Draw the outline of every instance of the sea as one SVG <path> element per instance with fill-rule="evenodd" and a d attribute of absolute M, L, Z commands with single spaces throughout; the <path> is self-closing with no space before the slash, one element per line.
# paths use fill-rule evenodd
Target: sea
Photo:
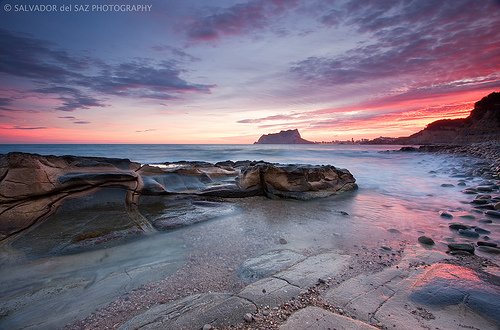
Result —
<path fill-rule="evenodd" d="M 438 195 L 443 194 L 443 189 L 435 188 L 435 182 L 440 176 L 436 173 L 428 174 L 440 167 L 442 173 L 448 164 L 450 169 L 453 159 L 464 161 L 464 157 L 397 152 L 402 146 L 394 145 L 335 145 L 331 144 L 279 145 L 243 145 L 199 144 L 195 145 L 173 144 L 2 144 L 0 148 L 0 154 L 11 152 L 23 152 L 59 156 L 66 155 L 117 158 L 124 158 L 143 164 L 160 164 L 165 162 L 188 161 L 204 161 L 213 163 L 221 161 L 255 160 L 286 164 L 300 164 L 329 165 L 347 169 L 354 175 L 361 190 L 368 189 L 374 189 L 386 194 L 395 195 L 405 199 L 417 196 Z"/>
<path fill-rule="evenodd" d="M 423 234 L 432 238 L 437 242 L 433 249 L 445 253 L 449 242 L 463 242 L 464 238 L 448 228 L 450 220 L 484 227 L 494 241 L 500 236 L 498 227 L 480 222 L 484 215 L 469 204 L 473 197 L 462 192 L 464 188 L 480 184 L 483 179 L 472 174 L 479 159 L 455 155 L 397 151 L 402 146 L 366 145 L 239 145 L 98 144 L 26 144 L 0 145 L 0 154 L 17 151 L 47 155 L 67 155 L 124 158 L 143 164 L 160 164 L 165 162 L 192 161 L 259 160 L 276 163 L 326 164 L 348 169 L 354 176 L 359 187 L 357 191 L 311 201 L 271 200 L 260 196 L 226 201 L 234 212 L 193 225 L 144 237 L 118 245 L 67 254 L 57 252 L 60 246 L 59 235 L 71 235 L 72 226 L 81 231 L 89 224 L 77 222 L 79 215 L 87 213 L 85 197 L 72 203 L 70 199 L 55 215 L 8 246 L 0 246 L 0 281 L 5 284 L 0 288 L 0 309 L 6 316 L 0 319 L 0 328 L 61 328 L 84 318 L 96 310 L 136 290 L 147 295 L 161 291 L 167 299 L 207 290 L 238 292 L 243 280 L 238 272 L 245 260 L 272 251 L 284 249 L 307 255 L 336 250 L 352 254 L 364 251 L 391 256 L 404 247 L 406 252 L 421 247 L 416 239 Z M 103 222 L 110 221 L 106 213 L 99 215 L 94 207 L 95 217 L 87 221 Z M 440 217 L 440 211 L 450 212 L 454 219 Z"/>

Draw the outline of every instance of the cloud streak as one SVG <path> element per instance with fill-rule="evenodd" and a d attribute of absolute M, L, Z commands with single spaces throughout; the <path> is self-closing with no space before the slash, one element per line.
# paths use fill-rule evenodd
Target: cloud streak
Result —
<path fill-rule="evenodd" d="M 360 45 L 340 55 L 326 56 L 312 56 L 292 64 L 290 71 L 295 79 L 315 85 L 335 86 L 369 82 L 385 79 L 393 79 L 399 81 L 404 87 L 412 89 L 424 89 L 438 93 L 440 89 L 457 90 L 468 88 L 474 85 L 483 86 L 488 84 L 492 87 L 500 87 L 500 69 L 498 61 L 500 57 L 500 40 L 497 36 L 500 26 L 500 7 L 494 1 L 420 1 L 382 1 L 368 2 L 348 1 L 342 6 L 333 9 L 319 19 L 326 25 L 335 27 L 342 24 L 352 27 L 360 33 L 371 35 L 369 44 Z"/>
<path fill-rule="evenodd" d="M 275 17 L 280 15 L 288 9 L 297 6 L 298 1 L 292 0 L 254 0 L 224 8 L 217 8 L 210 10 L 210 13 L 195 18 L 187 24 L 187 33 L 190 40 L 196 42 L 204 42 L 215 41 L 227 36 L 234 36 L 247 34 L 270 25 Z"/>
<path fill-rule="evenodd" d="M 187 93 L 209 93 L 215 85 L 198 84 L 189 82 L 180 77 L 185 70 L 178 67 L 178 60 L 156 62 L 146 59 L 115 64 L 108 64 L 96 58 L 72 56 L 66 51 L 58 50 L 54 44 L 34 38 L 26 34 L 13 33 L 0 28 L 0 72 L 6 75 L 25 79 L 32 84 L 45 86 L 31 91 L 40 95 L 53 95 L 61 103 L 54 109 L 61 111 L 72 111 L 106 106 L 103 96 L 107 95 L 151 99 L 176 99 Z M 176 57 L 187 58 L 187 54 L 173 48 L 172 52 Z M 14 99 L 2 98 L 0 102 L 0 108 L 12 103 Z M 6 86 L 10 83 L 5 79 L 1 83 Z"/>

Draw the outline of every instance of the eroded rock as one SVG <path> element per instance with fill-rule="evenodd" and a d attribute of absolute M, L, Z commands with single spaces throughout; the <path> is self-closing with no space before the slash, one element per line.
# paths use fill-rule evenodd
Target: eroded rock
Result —
<path fill-rule="evenodd" d="M 332 195 L 357 188 L 355 180 L 349 171 L 332 166 L 302 165 L 286 165 L 247 161 L 233 162 L 229 161 L 213 164 L 202 162 L 187 162 L 167 163 L 156 166 L 138 164 L 127 159 L 117 159 L 93 157 L 55 156 L 46 156 L 22 153 L 10 153 L 6 155 L 0 155 L 0 240 L 24 230 L 52 215 L 66 198 L 78 195 L 90 194 L 103 187 L 116 187 L 126 191 L 125 204 L 130 217 L 143 232 L 154 232 L 154 227 L 139 212 L 140 196 L 185 195 L 224 198 L 258 196 L 266 196 L 270 198 L 291 198 L 304 200 Z M 187 215 L 180 215 L 173 212 L 153 219 L 154 226 L 161 229 L 168 229 L 214 217 L 212 213 L 213 208 L 193 204 Z"/>

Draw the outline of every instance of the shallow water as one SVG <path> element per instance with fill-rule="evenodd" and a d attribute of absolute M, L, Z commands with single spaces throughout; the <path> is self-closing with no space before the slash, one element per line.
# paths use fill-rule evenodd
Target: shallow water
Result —
<path fill-rule="evenodd" d="M 16 259 L 13 251 L 1 251 L 3 257 L 9 255 L 11 262 L 2 265 L 0 272 L 0 316 L 0 326 L 8 328 L 48 328 L 59 327 L 83 317 L 116 298 L 146 283 L 167 277 L 181 270 L 186 277 L 175 284 L 185 288 L 192 280 L 202 287 L 218 287 L 222 290 L 237 290 L 242 284 L 237 274 L 238 265 L 248 258 L 276 249 L 289 249 L 311 254 L 330 249 L 340 249 L 348 252 L 360 246 L 377 251 L 382 245 L 395 248 L 399 243 L 416 244 L 416 238 L 424 234 L 433 238 L 437 243 L 436 249 L 446 251 L 445 242 L 465 240 L 447 228 L 450 221 L 439 216 L 439 210 L 452 210 L 456 220 L 489 229 L 494 240 L 498 238 L 499 230 L 496 224 L 478 224 L 483 215 L 474 212 L 469 204 L 463 203 L 473 198 L 460 192 L 464 188 L 456 185 L 459 179 L 451 174 L 465 172 L 476 160 L 463 157 L 410 153 L 381 152 L 397 146 L 267 145 L 230 146 L 210 145 L 187 146 L 175 145 L 117 145 L 107 146 L 85 145 L 30 145 L 16 146 L 2 145 L 0 154 L 12 150 L 59 155 L 68 154 L 127 158 L 142 163 L 157 163 L 182 160 L 199 160 L 213 162 L 227 160 L 262 160 L 271 162 L 329 164 L 349 169 L 358 181 L 359 189 L 355 192 L 312 201 L 276 200 L 256 198 L 230 200 L 232 212 L 210 221 L 130 241 L 121 245 L 61 256 L 50 247 L 50 238 L 44 241 L 42 233 L 54 233 L 63 222 L 70 222 L 68 215 L 76 217 L 91 206 L 70 200 L 62 207 L 72 211 L 52 222 L 48 221 L 27 236 L 18 240 L 14 246 L 21 257 Z M 465 177 L 468 186 L 480 182 L 481 178 Z M 38 239 L 43 248 L 35 249 L 27 245 Z M 116 217 L 115 208 L 111 206 L 113 213 L 103 209 L 103 214 Z M 476 219 L 461 219 L 459 215 L 474 215 Z M 89 225 L 90 221 L 75 222 L 75 226 Z M 452 183 L 455 187 L 441 187 L 442 183 Z M 287 244 L 280 244 L 279 238 L 285 239 Z M 95 221 L 106 221 L 104 217 Z"/>

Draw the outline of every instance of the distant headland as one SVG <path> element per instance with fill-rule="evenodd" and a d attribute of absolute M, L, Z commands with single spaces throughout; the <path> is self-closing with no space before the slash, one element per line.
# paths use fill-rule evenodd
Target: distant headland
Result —
<path fill-rule="evenodd" d="M 302 138 L 297 128 L 291 130 L 283 130 L 278 133 L 262 135 L 255 144 L 313 144 L 314 142 L 309 141 Z"/>

